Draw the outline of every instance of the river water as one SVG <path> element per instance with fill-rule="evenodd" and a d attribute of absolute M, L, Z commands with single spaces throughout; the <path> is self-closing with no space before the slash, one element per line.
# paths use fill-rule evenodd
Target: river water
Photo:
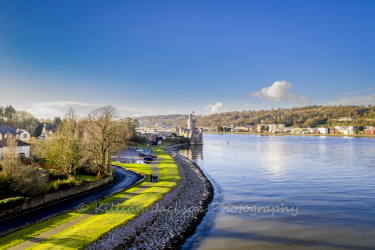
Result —
<path fill-rule="evenodd" d="M 336 137 L 322 136 L 277 136 L 204 134 L 204 146 L 194 146 L 180 151 L 180 153 L 194 160 L 203 170 L 215 187 L 215 196 L 207 214 L 195 233 L 184 245 L 183 249 L 353 249 L 375 249 L 375 138 Z"/>

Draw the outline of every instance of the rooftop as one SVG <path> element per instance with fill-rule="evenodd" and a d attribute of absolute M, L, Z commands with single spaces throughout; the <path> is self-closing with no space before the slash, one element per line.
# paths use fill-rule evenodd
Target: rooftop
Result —
<path fill-rule="evenodd" d="M 27 143 L 19 140 L 17 140 L 17 146 L 29 146 L 31 145 Z M 0 140 L 0 147 L 6 147 L 7 145 L 7 139 L 2 139 L 4 140 Z"/>

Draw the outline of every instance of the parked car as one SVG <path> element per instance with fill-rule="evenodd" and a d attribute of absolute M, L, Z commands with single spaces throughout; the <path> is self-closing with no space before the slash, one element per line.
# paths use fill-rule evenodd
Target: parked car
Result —
<path fill-rule="evenodd" d="M 141 148 L 136 148 L 136 151 L 139 152 L 143 152 L 145 150 Z"/>
<path fill-rule="evenodd" d="M 148 155 L 145 156 L 147 157 L 151 157 L 155 159 L 158 157 L 155 155 L 148 154 Z"/>
<path fill-rule="evenodd" d="M 149 156 L 145 153 L 141 152 L 139 153 L 138 154 L 139 157 L 144 157 Z"/>
<path fill-rule="evenodd" d="M 151 161 L 156 160 L 152 157 L 150 157 L 148 156 L 143 159 L 146 161 Z"/>

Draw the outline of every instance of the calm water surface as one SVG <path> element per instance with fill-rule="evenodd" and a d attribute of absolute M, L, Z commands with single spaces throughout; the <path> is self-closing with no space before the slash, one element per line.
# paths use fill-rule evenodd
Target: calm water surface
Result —
<path fill-rule="evenodd" d="M 226 135 L 204 135 L 204 146 L 195 146 L 180 152 L 198 163 L 215 186 L 215 196 L 209 211 L 194 236 L 189 239 L 184 246 L 185 249 L 302 249 L 375 249 L 375 138 L 288 136 Z"/>

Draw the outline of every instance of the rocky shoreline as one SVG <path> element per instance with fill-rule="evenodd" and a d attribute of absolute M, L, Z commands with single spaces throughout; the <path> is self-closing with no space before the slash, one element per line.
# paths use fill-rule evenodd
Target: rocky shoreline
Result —
<path fill-rule="evenodd" d="M 155 203 L 152 207 L 123 226 L 115 229 L 108 233 L 99 240 L 85 249 L 177 249 L 184 243 L 187 238 L 194 234 L 196 228 L 202 220 L 213 197 L 213 187 L 210 182 L 196 164 L 188 159 L 180 155 L 173 152 L 174 146 L 164 150 L 167 154 L 173 157 L 179 169 L 181 179 L 175 188 L 165 195 L 162 199 Z"/>

